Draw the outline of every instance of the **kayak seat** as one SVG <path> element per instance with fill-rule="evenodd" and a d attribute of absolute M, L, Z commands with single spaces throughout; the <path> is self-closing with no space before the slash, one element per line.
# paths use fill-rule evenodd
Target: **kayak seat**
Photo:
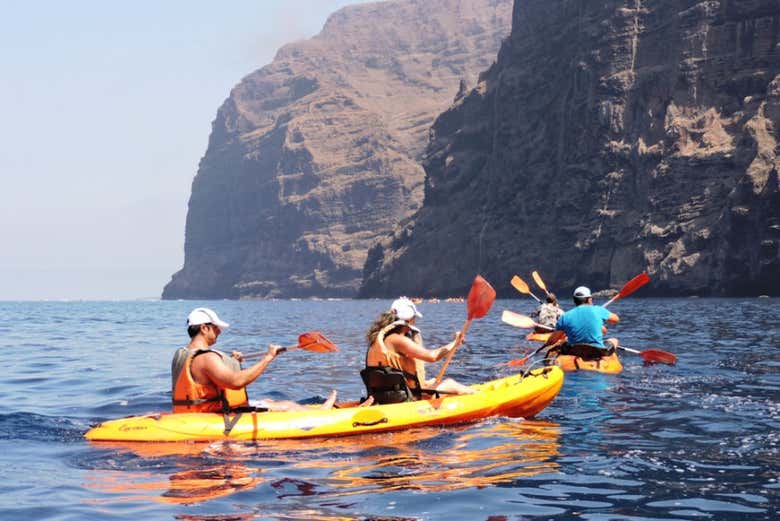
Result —
<path fill-rule="evenodd" d="M 388 404 L 414 401 L 420 397 L 419 391 L 416 393 L 409 388 L 407 381 L 407 375 L 404 371 L 390 367 L 384 366 L 368 366 L 359 372 L 365 385 L 368 396 L 373 396 L 375 403 L 380 404 Z"/>
<path fill-rule="evenodd" d="M 615 352 L 611 345 L 604 349 L 585 344 L 575 344 L 573 345 L 566 343 L 561 346 L 559 354 L 574 356 L 589 361 L 598 360 Z"/>

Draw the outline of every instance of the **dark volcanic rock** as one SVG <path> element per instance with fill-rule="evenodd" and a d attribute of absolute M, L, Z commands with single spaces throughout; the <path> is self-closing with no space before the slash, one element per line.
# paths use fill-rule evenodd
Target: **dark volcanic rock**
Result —
<path fill-rule="evenodd" d="M 421 206 L 424 174 L 420 161 L 433 119 L 453 102 L 463 80 L 474 85 L 478 74 L 493 63 L 502 39 L 508 35 L 511 21 L 511 0 L 406 0 L 347 7 L 332 15 L 318 37 L 283 47 L 271 64 L 243 79 L 217 113 L 207 151 L 194 180 L 187 219 L 184 266 L 166 287 L 162 298 L 237 298 L 295 296 L 354 296 L 359 286 L 368 248 Z"/>
<path fill-rule="evenodd" d="M 501 49 L 497 64 L 485 73 L 476 87 L 436 120 L 427 154 L 425 204 L 408 225 L 399 229 L 369 253 L 361 295 L 462 295 L 478 271 L 494 282 L 501 295 L 513 293 L 507 283 L 513 274 L 539 269 L 552 286 L 562 289 L 585 283 L 595 288 L 618 287 L 644 269 L 654 278 L 642 294 L 685 295 L 731 295 L 780 294 L 780 196 L 778 190 L 780 119 L 780 2 L 773 0 L 728 1 L 656 0 L 577 2 L 557 0 L 516 0 L 512 33 Z"/>

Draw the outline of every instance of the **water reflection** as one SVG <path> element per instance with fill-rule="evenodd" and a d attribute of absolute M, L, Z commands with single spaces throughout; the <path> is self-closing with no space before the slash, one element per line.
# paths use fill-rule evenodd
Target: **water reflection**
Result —
<path fill-rule="evenodd" d="M 387 516 L 355 516 L 339 514 L 331 514 L 316 510 L 303 508 L 286 511 L 282 514 L 259 510 L 251 513 L 233 515 L 229 514 L 219 515 L 178 515 L 174 519 L 185 521 L 246 521 L 254 519 L 266 519 L 270 518 L 279 519 L 286 521 L 419 521 L 419 518 Z"/>
<path fill-rule="evenodd" d="M 189 470 L 174 473 L 169 477 L 170 487 L 159 497 L 161 501 L 190 504 L 226 496 L 255 486 L 262 481 L 254 476 L 255 469 L 242 465 L 230 464 Z"/>
<path fill-rule="evenodd" d="M 242 463 L 232 462 L 215 462 L 201 458 L 177 461 L 174 468 L 167 471 L 167 479 L 161 479 L 165 474 L 165 467 L 159 469 L 159 464 L 152 461 L 147 462 L 146 466 L 153 467 L 151 471 L 141 471 L 129 469 L 115 469 L 93 470 L 88 474 L 86 486 L 110 497 L 107 501 L 95 500 L 96 505 L 104 502 L 109 504 L 117 500 L 124 501 L 152 500 L 165 503 L 182 504 L 194 504 L 228 496 L 241 491 L 254 488 L 263 481 L 259 476 L 260 469 Z M 139 463 L 130 460 L 125 463 L 132 467 Z"/>
<path fill-rule="evenodd" d="M 91 471 L 90 487 L 112 496 L 107 503 L 123 500 L 153 499 L 162 502 L 184 504 L 200 503 L 265 486 L 259 491 L 250 492 L 266 500 L 269 492 L 279 501 L 318 495 L 329 499 L 402 490 L 436 492 L 478 488 L 509 483 L 516 479 L 555 471 L 559 465 L 552 460 L 559 454 L 559 428 L 558 423 L 501 419 L 474 425 L 446 429 L 429 428 L 362 436 L 309 440 L 278 440 L 252 443 L 222 442 L 207 444 L 165 443 L 97 443 L 93 445 L 109 451 L 108 468 Z M 334 519 L 329 516 L 315 518 L 308 511 L 304 519 Z M 150 472 L 133 470 L 139 467 L 151 467 Z M 167 471 L 167 481 L 159 480 Z M 291 519 L 289 509 L 284 516 Z"/>
<path fill-rule="evenodd" d="M 483 487 L 510 482 L 515 479 L 553 471 L 558 467 L 552 460 L 558 453 L 558 425 L 552 423 L 527 421 L 518 423 L 502 423 L 463 432 L 458 436 L 452 446 L 441 451 L 431 450 L 418 444 L 407 445 L 393 453 L 379 457 L 369 456 L 360 457 L 349 466 L 330 466 L 329 484 L 333 487 L 335 497 L 362 493 L 369 489 L 375 492 L 385 492 L 393 490 L 414 490 L 422 492 L 438 492 Z M 328 462 L 323 462 L 325 468 L 329 467 Z"/>

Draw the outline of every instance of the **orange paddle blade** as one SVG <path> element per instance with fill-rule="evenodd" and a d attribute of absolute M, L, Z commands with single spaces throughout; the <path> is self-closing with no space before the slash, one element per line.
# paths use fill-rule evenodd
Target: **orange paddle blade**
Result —
<path fill-rule="evenodd" d="M 488 312 L 496 298 L 496 293 L 493 287 L 481 276 L 477 274 L 467 297 L 468 319 L 470 320 L 474 318 L 483 318 Z"/>
<path fill-rule="evenodd" d="M 338 347 L 320 332 L 316 331 L 310 331 L 300 335 L 298 341 L 298 348 L 314 352 L 324 353 L 325 352 L 335 352 L 339 351 Z"/>
<path fill-rule="evenodd" d="M 530 289 L 527 283 L 522 279 L 516 275 L 511 279 L 511 284 L 515 289 L 521 293 L 526 294 L 531 294 Z"/>
<path fill-rule="evenodd" d="M 542 280 L 538 272 L 537 271 L 533 271 L 531 275 L 533 279 L 539 288 L 543 290 L 546 294 L 549 293 L 544 282 Z"/>
<path fill-rule="evenodd" d="M 541 301 L 530 289 L 527 283 L 522 279 L 516 275 L 511 279 L 511 285 L 519 292 L 530 296 L 537 301 L 541 303 Z"/>

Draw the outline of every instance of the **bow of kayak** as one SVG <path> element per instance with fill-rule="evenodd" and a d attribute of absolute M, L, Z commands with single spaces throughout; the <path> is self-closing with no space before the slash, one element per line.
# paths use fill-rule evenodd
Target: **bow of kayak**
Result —
<path fill-rule="evenodd" d="M 531 332 L 526 335 L 526 340 L 532 341 L 546 343 L 549 339 L 552 334 L 551 332 L 538 333 L 536 332 Z"/>
<path fill-rule="evenodd" d="M 547 367 L 530 371 L 526 376 L 516 375 L 471 386 L 476 391 L 471 395 L 445 396 L 411 402 L 363 407 L 348 407 L 323 410 L 313 406 L 311 410 L 280 412 L 245 412 L 231 415 L 230 420 L 236 423 L 226 435 L 224 416 L 219 413 L 164 413 L 130 417 L 103 422 L 84 434 L 87 439 L 95 441 L 210 441 L 228 439 L 242 440 L 300 438 L 339 436 L 404 429 L 414 427 L 463 423 L 497 415 L 531 418 L 549 405 L 561 389 L 564 374 L 559 367 Z"/>

